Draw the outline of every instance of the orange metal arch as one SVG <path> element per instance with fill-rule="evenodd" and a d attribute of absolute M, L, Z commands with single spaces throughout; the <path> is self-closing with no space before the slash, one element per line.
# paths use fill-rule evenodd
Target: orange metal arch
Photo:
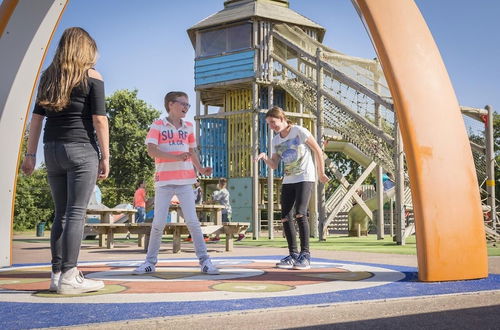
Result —
<path fill-rule="evenodd" d="M 410 0 L 353 0 L 369 31 L 390 88 L 401 129 L 406 155 L 414 206 L 417 241 L 417 253 L 419 269 L 419 279 L 423 281 L 440 281 L 482 278 L 488 275 L 487 253 L 479 190 L 471 150 L 456 96 L 438 49 L 428 28 L 414 1 Z"/>

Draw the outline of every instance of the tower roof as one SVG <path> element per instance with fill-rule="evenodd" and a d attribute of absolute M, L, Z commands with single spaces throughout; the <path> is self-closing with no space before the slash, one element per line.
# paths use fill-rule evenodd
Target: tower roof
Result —
<path fill-rule="evenodd" d="M 202 20 L 187 30 L 189 36 L 194 46 L 195 42 L 195 32 L 198 30 L 252 18 L 256 17 L 312 28 L 318 30 L 318 36 L 320 43 L 324 36 L 326 29 L 320 25 L 307 18 L 288 8 L 288 0 L 228 0 L 224 2 L 225 8 L 222 10 Z"/>

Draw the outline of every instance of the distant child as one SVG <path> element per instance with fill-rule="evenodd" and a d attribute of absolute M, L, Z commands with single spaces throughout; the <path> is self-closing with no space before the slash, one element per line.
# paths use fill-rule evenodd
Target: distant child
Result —
<path fill-rule="evenodd" d="M 227 183 L 227 179 L 223 178 L 219 179 L 218 187 L 217 185 L 218 190 L 215 190 L 212 194 L 212 199 L 225 207 L 222 211 L 222 221 L 224 222 L 228 222 L 231 217 L 232 211 L 232 209 L 230 203 L 230 194 L 227 188 L 226 189 Z"/>
<path fill-rule="evenodd" d="M 143 223 L 145 220 L 145 213 L 147 197 L 146 196 L 145 184 L 144 181 L 140 181 L 137 189 L 134 194 L 134 198 L 133 203 L 134 203 L 134 207 L 137 211 L 136 216 L 136 223 Z"/>
<path fill-rule="evenodd" d="M 217 189 L 212 193 L 212 197 L 213 201 L 217 202 L 225 207 L 222 211 L 222 222 L 227 222 L 231 220 L 232 210 L 230 203 L 230 194 L 227 188 L 227 179 L 223 178 L 220 178 L 218 184 Z M 239 234 L 238 241 L 241 241 L 245 236 L 244 234 Z M 218 241 L 219 239 L 218 234 L 213 240 Z"/>
<path fill-rule="evenodd" d="M 213 265 L 209 257 L 199 222 L 196 213 L 195 202 L 192 185 L 196 182 L 196 175 L 193 166 L 203 175 L 210 175 L 213 170 L 209 167 L 202 167 L 196 152 L 196 143 L 193 124 L 183 120 L 190 107 L 187 94 L 183 92 L 168 92 L 165 97 L 164 102 L 167 113 L 167 118 L 155 120 L 151 126 L 146 139 L 148 155 L 155 159 L 156 170 L 155 181 L 155 209 L 148 250 L 145 262 L 133 271 L 137 274 L 154 273 L 159 251 L 171 199 L 174 195 L 178 196 L 187 226 L 193 239 L 196 255 L 199 261 L 202 272 L 208 274 L 219 274 L 219 270 Z"/>
<path fill-rule="evenodd" d="M 275 106 L 266 113 L 266 121 L 269 126 L 276 134 L 272 140 L 271 158 L 265 153 L 260 153 L 256 159 L 257 163 L 261 158 L 270 167 L 275 170 L 278 166 L 281 159 L 284 163 L 285 170 L 281 192 L 282 221 L 285 234 L 288 243 L 289 255 L 282 259 L 275 266 L 279 268 L 292 269 L 310 269 L 309 237 L 310 233 L 307 210 L 317 172 L 319 181 L 325 183 L 329 180 L 324 171 L 324 162 L 322 151 L 315 139 L 307 129 L 297 125 L 293 125 L 287 118 L 283 110 Z M 296 221 L 299 229 L 300 243 L 300 255 L 297 250 L 295 225 L 291 221 Z M 292 209 L 296 210 L 292 216 Z"/>
<path fill-rule="evenodd" d="M 194 185 L 193 191 L 195 198 L 195 204 L 198 205 L 202 204 L 203 202 L 203 191 L 201 187 L 199 179 L 197 179 Z"/>
<path fill-rule="evenodd" d="M 394 178 L 392 174 L 393 173 L 386 172 L 388 173 L 383 174 L 383 183 L 384 191 L 393 188 L 395 185 Z"/>

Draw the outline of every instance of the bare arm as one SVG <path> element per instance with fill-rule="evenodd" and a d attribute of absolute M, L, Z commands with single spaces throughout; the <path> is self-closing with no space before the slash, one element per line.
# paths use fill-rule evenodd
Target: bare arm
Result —
<path fill-rule="evenodd" d="M 147 151 L 148 155 L 152 158 L 157 158 L 175 160 L 180 161 L 184 161 L 188 159 L 192 155 L 188 152 L 179 154 L 174 154 L 163 151 L 159 149 L 158 145 L 157 145 L 153 143 L 148 143 L 147 147 Z"/>
<path fill-rule="evenodd" d="M 202 167 L 201 162 L 200 164 L 199 158 L 197 152 L 194 148 L 190 148 L 191 159 L 195 168 L 197 169 L 200 174 L 206 175 L 210 175 L 212 172 L 212 168 L 208 167 Z"/>
<path fill-rule="evenodd" d="M 311 135 L 305 142 L 310 148 L 313 152 L 315 160 L 318 176 L 319 181 L 323 183 L 325 183 L 329 181 L 328 175 L 327 177 L 324 170 L 325 166 L 325 165 L 323 157 L 323 152 L 316 141 Z"/>
<path fill-rule="evenodd" d="M 36 156 L 39 139 L 41 132 L 42 125 L 44 117 L 37 114 L 33 114 L 30 123 L 29 134 L 26 152 L 21 168 L 22 172 L 27 175 L 31 175 L 34 170 L 36 163 Z"/>
<path fill-rule="evenodd" d="M 280 157 L 279 155 L 274 153 L 271 158 L 268 157 L 266 153 L 260 153 L 255 160 L 257 162 L 261 159 L 272 169 L 276 169 L 279 165 Z"/>
<path fill-rule="evenodd" d="M 109 131 L 108 120 L 107 116 L 99 115 L 92 115 L 93 126 L 94 126 L 97 136 L 101 153 L 101 158 L 99 162 L 99 170 L 98 179 L 106 179 L 109 174 L 109 138 Z"/>

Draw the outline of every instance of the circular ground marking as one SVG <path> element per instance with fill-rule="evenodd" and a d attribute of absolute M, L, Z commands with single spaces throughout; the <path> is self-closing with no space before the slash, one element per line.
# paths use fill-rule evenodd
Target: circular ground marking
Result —
<path fill-rule="evenodd" d="M 55 292 L 51 292 L 47 290 L 38 292 L 32 295 L 38 297 L 51 298 L 68 298 L 81 297 L 101 295 L 107 294 L 118 293 L 126 290 L 126 287 L 119 285 L 106 285 L 103 289 L 96 291 L 79 294 L 74 294 L 62 295 Z"/>
<path fill-rule="evenodd" d="M 220 291 L 233 292 L 254 292 L 252 293 L 261 292 L 274 292 L 285 291 L 294 289 L 294 287 L 286 285 L 278 284 L 257 283 L 247 282 L 231 282 L 227 283 L 216 284 L 210 288 Z"/>
<path fill-rule="evenodd" d="M 307 296 L 351 290 L 361 290 L 385 285 L 406 278 L 404 273 L 379 265 L 357 264 L 325 260 L 312 260 L 310 270 L 293 270 L 279 269 L 274 266 L 280 257 L 240 257 L 236 258 L 214 258 L 213 263 L 221 270 L 219 275 L 209 275 L 201 272 L 197 258 L 159 260 L 156 266 L 156 273 L 136 275 L 132 272 L 143 261 L 118 261 L 86 262 L 79 265 L 86 278 L 105 281 L 106 287 L 99 291 L 76 295 L 61 295 L 48 291 L 50 283 L 50 268 L 45 265 L 29 265 L 0 269 L 0 301 L 40 303 L 67 303 L 128 303 L 163 302 L 180 303 L 187 302 L 248 299 L 257 298 L 279 298 L 294 299 L 293 297 Z"/>

